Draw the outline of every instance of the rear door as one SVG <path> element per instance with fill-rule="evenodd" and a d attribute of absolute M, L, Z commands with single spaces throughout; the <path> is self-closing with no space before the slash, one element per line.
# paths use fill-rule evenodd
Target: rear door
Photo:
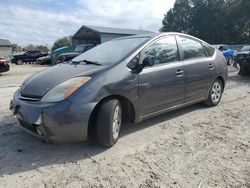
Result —
<path fill-rule="evenodd" d="M 216 71 L 214 61 L 215 57 L 212 56 L 207 53 L 202 43 L 199 41 L 195 39 L 184 36 L 178 36 L 178 41 L 180 48 L 181 59 L 183 60 L 184 66 L 184 70 L 186 77 L 185 98 L 185 102 L 189 102 L 201 99 L 205 97 L 206 97 L 211 85 L 214 80 L 216 76 Z"/>
<path fill-rule="evenodd" d="M 139 75 L 139 98 L 141 113 L 144 116 L 164 110 L 167 108 L 183 103 L 184 101 L 185 77 L 183 69 L 184 69 L 183 63 L 179 60 L 179 56 L 178 49 L 175 36 L 167 36 L 159 39 L 144 49 L 140 54 L 140 63 L 147 56 L 151 55 L 155 57 L 155 62 L 154 66 L 150 67 L 145 67 Z"/>

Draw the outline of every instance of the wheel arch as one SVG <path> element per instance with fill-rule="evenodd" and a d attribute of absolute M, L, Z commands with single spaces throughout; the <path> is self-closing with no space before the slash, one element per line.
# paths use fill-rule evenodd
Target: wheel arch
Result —
<path fill-rule="evenodd" d="M 88 139 L 92 139 L 94 137 L 96 120 L 97 114 L 99 110 L 99 109 L 104 102 L 112 99 L 116 99 L 120 101 L 122 106 L 122 112 L 124 119 L 123 117 L 123 122 L 125 118 L 126 123 L 127 122 L 131 122 L 135 121 L 135 109 L 133 103 L 127 98 L 123 96 L 119 95 L 109 95 L 111 96 L 107 96 L 97 103 L 92 112 L 91 113 L 88 123 Z"/>
<path fill-rule="evenodd" d="M 222 82 L 223 86 L 223 90 L 224 92 L 225 85 L 225 81 L 223 77 L 222 76 L 218 76 L 216 79 L 220 80 Z"/>

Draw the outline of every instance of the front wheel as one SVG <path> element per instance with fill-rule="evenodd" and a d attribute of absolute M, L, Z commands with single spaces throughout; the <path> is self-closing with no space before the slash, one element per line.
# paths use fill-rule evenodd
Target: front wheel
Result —
<path fill-rule="evenodd" d="M 222 80 L 216 79 L 213 83 L 211 88 L 209 94 L 207 101 L 205 103 L 206 105 L 211 107 L 214 106 L 218 105 L 221 99 L 223 91 L 223 85 L 221 81 Z"/>
<path fill-rule="evenodd" d="M 97 118 L 96 126 L 97 142 L 101 145 L 103 145 L 109 147 L 113 146 L 118 140 L 119 139 L 119 135 L 120 129 L 122 122 L 122 110 L 121 103 L 116 99 L 110 99 L 112 100 L 105 101 L 101 106 L 98 113 Z"/>

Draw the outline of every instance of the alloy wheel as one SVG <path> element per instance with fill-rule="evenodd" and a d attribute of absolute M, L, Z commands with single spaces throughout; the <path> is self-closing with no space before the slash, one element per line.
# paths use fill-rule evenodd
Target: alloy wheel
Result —
<path fill-rule="evenodd" d="M 211 96 L 211 100 L 212 98 L 213 103 L 218 103 L 221 97 L 222 93 L 222 88 L 220 83 L 219 82 L 215 82 L 212 87 Z"/>
<path fill-rule="evenodd" d="M 113 129 L 113 139 L 117 139 L 118 138 L 121 125 L 121 108 L 120 106 L 116 106 L 115 111 L 114 109 L 113 120 L 113 127 L 112 125 Z"/>

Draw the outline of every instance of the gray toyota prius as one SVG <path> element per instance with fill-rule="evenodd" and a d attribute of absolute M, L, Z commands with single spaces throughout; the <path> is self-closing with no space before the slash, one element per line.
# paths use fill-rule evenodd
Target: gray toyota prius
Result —
<path fill-rule="evenodd" d="M 50 142 L 83 141 L 88 139 L 91 134 L 99 144 L 110 147 L 116 143 L 119 137 L 120 128 L 125 121 L 138 122 L 157 115 L 192 104 L 202 102 L 209 106 L 215 106 L 220 102 L 228 76 L 226 61 L 223 54 L 205 42 L 192 36 L 179 33 L 161 33 L 157 34 L 138 35 L 116 39 L 102 44 L 78 56 L 68 63 L 62 63 L 35 74 L 27 79 L 15 93 L 11 101 L 10 108 L 20 126 L 33 135 Z"/>

